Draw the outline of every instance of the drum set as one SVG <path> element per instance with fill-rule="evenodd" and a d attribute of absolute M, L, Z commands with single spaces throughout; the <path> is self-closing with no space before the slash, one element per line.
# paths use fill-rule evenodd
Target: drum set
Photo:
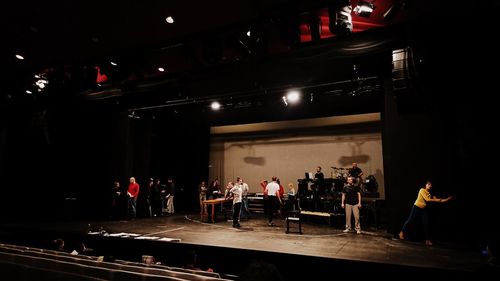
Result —
<path fill-rule="evenodd" d="M 332 173 L 331 177 L 335 179 L 343 180 L 343 181 L 347 182 L 347 179 L 349 175 L 350 169 L 350 168 L 335 167 L 331 167 L 332 169 Z"/>
<path fill-rule="evenodd" d="M 332 167 L 331 166 L 332 170 L 331 177 L 333 180 L 333 190 L 338 193 L 340 193 L 347 182 L 347 179 L 349 175 L 350 168 Z"/>

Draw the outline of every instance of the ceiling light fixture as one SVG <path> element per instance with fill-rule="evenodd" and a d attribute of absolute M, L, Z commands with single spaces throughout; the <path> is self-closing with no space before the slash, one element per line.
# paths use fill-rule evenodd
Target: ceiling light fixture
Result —
<path fill-rule="evenodd" d="M 352 17 L 351 13 L 352 11 L 351 0 L 345 0 L 335 6 L 329 7 L 329 19 L 330 21 L 329 28 L 332 33 L 338 36 L 346 36 L 351 34 L 353 29 Z"/>
<path fill-rule="evenodd" d="M 287 93 L 286 98 L 289 103 L 293 104 L 297 103 L 300 99 L 300 93 L 297 91 L 291 91 Z"/>
<path fill-rule="evenodd" d="M 215 101 L 211 103 L 211 106 L 212 110 L 219 110 L 221 108 L 221 104 L 219 102 Z"/>
<path fill-rule="evenodd" d="M 356 15 L 363 17 L 370 17 L 370 16 L 375 8 L 374 4 L 374 0 L 373 2 L 364 0 L 360 0 L 362 1 L 359 1 L 355 8 L 353 10 Z"/>

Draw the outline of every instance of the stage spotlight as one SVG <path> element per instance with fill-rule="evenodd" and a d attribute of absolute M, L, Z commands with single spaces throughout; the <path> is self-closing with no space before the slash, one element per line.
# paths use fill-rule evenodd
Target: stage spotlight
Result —
<path fill-rule="evenodd" d="M 330 22 L 329 27 L 330 31 L 338 36 L 346 36 L 351 34 L 353 29 L 352 18 L 351 14 L 352 10 L 351 1 L 347 0 L 343 1 L 336 6 L 329 7 L 329 18 Z"/>
<path fill-rule="evenodd" d="M 289 103 L 293 104 L 297 103 L 300 99 L 300 93 L 297 91 L 290 91 L 289 93 L 288 91 L 286 98 Z"/>
<path fill-rule="evenodd" d="M 175 22 L 172 16 L 169 16 L 165 19 L 167 23 L 172 24 Z"/>
<path fill-rule="evenodd" d="M 41 73 L 43 74 L 35 74 L 34 76 L 35 80 L 34 85 L 38 88 L 36 89 L 40 92 L 49 84 L 49 80 L 47 79 L 45 74 Z"/>
<path fill-rule="evenodd" d="M 295 104 L 300 100 L 300 96 L 301 96 L 300 92 L 296 91 L 290 91 L 285 95 L 287 96 L 282 96 L 282 100 L 285 106 L 287 106 L 290 104 Z"/>
<path fill-rule="evenodd" d="M 44 89 L 48 83 L 48 80 L 40 78 L 41 79 L 38 79 L 35 83 L 36 86 L 40 89 Z"/>
<path fill-rule="evenodd" d="M 264 45 L 262 44 L 263 32 L 258 26 L 253 26 L 249 28 L 241 31 L 237 36 L 237 41 L 245 51 L 249 55 L 253 55 L 260 54 Z"/>
<path fill-rule="evenodd" d="M 219 110 L 221 108 L 221 104 L 219 102 L 215 101 L 211 103 L 211 106 L 212 110 Z"/>
<path fill-rule="evenodd" d="M 360 0 L 357 5 L 354 9 L 354 13 L 359 16 L 364 17 L 370 17 L 370 16 L 375 8 L 373 2 L 366 1 L 364 0 Z"/>

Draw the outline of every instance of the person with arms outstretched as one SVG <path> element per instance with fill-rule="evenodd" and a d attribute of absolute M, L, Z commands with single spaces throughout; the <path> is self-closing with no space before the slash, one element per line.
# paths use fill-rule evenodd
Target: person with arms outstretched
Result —
<path fill-rule="evenodd" d="M 449 201 L 452 197 L 450 196 L 444 199 L 436 198 L 435 196 L 431 196 L 430 191 L 432 187 L 431 181 L 427 181 L 425 186 L 420 189 L 415 202 L 411 210 L 410 214 L 408 218 L 404 224 L 399 234 L 399 239 L 405 239 L 406 234 L 408 230 L 409 225 L 418 220 L 422 221 L 424 228 L 425 240 L 426 238 L 425 244 L 432 247 L 432 241 L 430 240 L 429 223 L 429 219 L 427 209 L 427 204 L 430 202 L 445 203 Z"/>

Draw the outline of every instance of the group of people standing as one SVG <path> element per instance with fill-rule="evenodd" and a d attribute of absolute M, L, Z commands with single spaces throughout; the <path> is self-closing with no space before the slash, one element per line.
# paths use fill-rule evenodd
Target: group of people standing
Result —
<path fill-rule="evenodd" d="M 261 184 L 264 196 L 264 213 L 266 213 L 268 217 L 268 225 L 273 226 L 275 225 L 273 221 L 275 214 L 281 214 L 282 218 L 286 218 L 290 211 L 300 211 L 299 201 L 293 183 L 288 183 L 288 190 L 286 193 L 286 201 L 285 198 L 285 190 L 278 177 L 273 176 L 270 182 L 263 180 Z"/>
<path fill-rule="evenodd" d="M 237 178 L 235 183 L 229 182 L 226 188 L 225 195 L 225 199 L 233 198 L 232 218 L 233 222 L 233 227 L 237 228 L 241 227 L 240 223 L 240 218 L 245 218 L 245 219 L 250 217 L 250 213 L 248 205 L 248 195 L 249 187 L 247 183 L 245 183 L 241 177 L 237 177 Z"/>
<path fill-rule="evenodd" d="M 167 214 L 174 214 L 175 185 L 172 178 L 168 178 L 166 184 L 162 185 L 159 179 L 150 178 L 148 183 L 142 188 L 136 181 L 135 177 L 130 177 L 128 185 L 126 189 L 121 188 L 119 181 L 115 181 L 113 185 L 112 192 L 111 212 L 110 217 L 113 219 L 122 219 L 120 218 L 133 219 L 139 215 L 143 217 L 162 216 L 165 210 Z"/>
<path fill-rule="evenodd" d="M 223 197 L 227 199 L 232 199 L 232 215 L 233 227 L 237 228 L 241 227 L 240 223 L 240 219 L 250 218 L 250 214 L 248 199 L 249 185 L 245 183 L 241 177 L 237 177 L 235 182 L 231 181 L 227 183 Z M 268 217 L 268 226 L 274 226 L 273 217 L 283 205 L 284 189 L 280 183 L 278 177 L 273 176 L 270 182 L 266 180 L 262 181 L 261 184 L 263 190 L 264 198 L 265 212 Z M 202 181 L 198 186 L 200 205 L 201 212 L 207 213 L 206 206 L 202 201 L 222 197 L 219 188 L 219 182 L 216 178 L 207 188 L 206 182 Z M 289 199 L 293 199 L 295 196 L 295 189 L 293 188 L 293 184 L 289 184 L 290 191 L 288 193 Z M 293 204 L 297 201 L 294 200 L 288 200 Z"/>
<path fill-rule="evenodd" d="M 232 215 L 233 227 L 237 228 L 241 227 L 240 222 L 241 217 L 245 219 L 250 217 L 250 212 L 248 202 L 248 197 L 249 187 L 247 183 L 245 183 L 241 177 L 237 177 L 236 182 L 228 182 L 224 193 L 221 192 L 218 178 L 214 179 L 208 187 L 205 181 L 201 182 L 198 187 L 200 210 L 203 213 L 208 214 L 207 205 L 202 203 L 207 200 L 219 198 L 223 196 L 226 199 L 233 199 L 232 210 Z"/>
<path fill-rule="evenodd" d="M 135 178 L 130 177 L 127 189 L 122 189 L 119 182 L 115 180 L 112 191 L 112 208 L 111 217 L 115 219 L 122 218 L 125 213 L 127 219 L 136 218 L 138 209 L 143 210 L 143 215 L 147 217 L 152 216 L 162 216 L 165 210 L 167 214 L 174 214 L 175 185 L 172 178 L 168 178 L 167 183 L 163 186 L 158 179 L 150 179 L 146 188 L 141 189 Z M 228 182 L 224 194 L 220 188 L 219 178 L 214 179 L 208 186 L 204 180 L 198 186 L 200 208 L 202 212 L 207 213 L 207 205 L 202 201 L 224 197 L 232 200 L 232 215 L 233 227 L 240 228 L 240 218 L 250 218 L 248 199 L 249 186 L 241 177 L 237 177 L 235 182 Z M 346 226 L 344 232 L 349 232 L 353 231 L 351 219 L 354 215 L 354 230 L 357 234 L 361 234 L 360 211 L 362 207 L 362 195 L 360 183 L 363 172 L 354 162 L 346 183 L 342 188 L 341 207 L 345 210 Z M 452 197 L 438 198 L 429 194 L 433 184 L 428 180 L 424 187 L 420 189 L 409 216 L 398 235 L 400 239 L 405 239 L 412 224 L 420 221 L 423 225 L 426 245 L 432 245 L 429 228 L 429 216 L 427 208 L 429 203 L 444 203 L 449 201 Z M 273 218 L 276 212 L 284 207 L 284 189 L 277 176 L 273 176 L 270 182 L 266 180 L 261 182 L 265 205 L 265 212 L 268 217 L 268 226 L 274 226 Z M 285 208 L 295 208 L 300 209 L 295 199 L 296 194 L 292 184 L 290 182 L 287 202 L 291 204 Z M 320 185 L 325 178 L 319 165 L 315 177 L 315 184 Z"/>

